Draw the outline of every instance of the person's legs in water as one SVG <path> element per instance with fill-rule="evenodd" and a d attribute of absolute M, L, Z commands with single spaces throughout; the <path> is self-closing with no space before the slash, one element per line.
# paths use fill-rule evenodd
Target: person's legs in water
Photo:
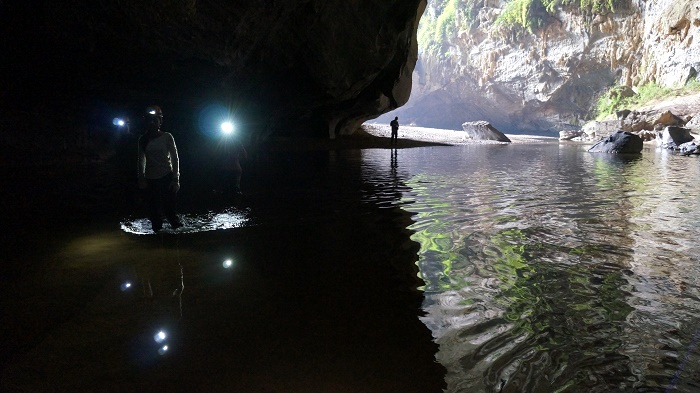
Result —
<path fill-rule="evenodd" d="M 170 189 L 173 175 L 168 175 L 158 181 L 162 180 L 161 187 L 161 191 L 163 211 L 171 227 L 174 229 L 184 226 L 178 215 L 176 207 L 177 193 Z"/>
<path fill-rule="evenodd" d="M 161 194 L 156 180 L 150 180 L 149 178 L 147 187 L 145 190 L 149 221 L 151 222 L 152 230 L 156 232 L 162 229 L 163 221 L 160 209 L 161 203 Z"/>

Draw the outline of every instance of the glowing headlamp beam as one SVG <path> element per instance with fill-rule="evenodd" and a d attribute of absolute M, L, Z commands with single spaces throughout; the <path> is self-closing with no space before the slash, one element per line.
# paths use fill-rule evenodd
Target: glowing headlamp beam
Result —
<path fill-rule="evenodd" d="M 233 133 L 234 129 L 234 127 L 233 123 L 226 121 L 228 122 L 223 122 L 221 125 L 221 129 L 223 132 L 223 133 L 228 135 L 229 134 Z"/>

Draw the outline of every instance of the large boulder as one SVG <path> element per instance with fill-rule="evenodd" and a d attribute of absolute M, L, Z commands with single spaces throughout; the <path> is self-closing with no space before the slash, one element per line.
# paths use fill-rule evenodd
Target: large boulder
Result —
<path fill-rule="evenodd" d="M 639 136 L 630 132 L 620 130 L 609 135 L 592 146 L 588 151 L 595 153 L 605 153 L 628 154 L 640 154 L 643 148 L 643 141 Z"/>
<path fill-rule="evenodd" d="M 690 129 L 681 127 L 669 126 L 664 128 L 664 130 L 657 135 L 657 146 L 665 149 L 678 150 L 681 145 L 693 141 L 694 137 L 690 133 Z"/>
<path fill-rule="evenodd" d="M 488 140 L 511 143 L 511 141 L 507 136 L 498 130 L 489 123 L 485 121 L 477 121 L 473 122 L 466 122 L 461 125 L 463 129 L 472 140 Z"/>
<path fill-rule="evenodd" d="M 694 116 L 690 116 L 690 120 L 685 124 L 685 128 L 687 128 L 691 130 L 691 132 L 698 133 L 700 133 L 700 114 L 694 114 Z"/>

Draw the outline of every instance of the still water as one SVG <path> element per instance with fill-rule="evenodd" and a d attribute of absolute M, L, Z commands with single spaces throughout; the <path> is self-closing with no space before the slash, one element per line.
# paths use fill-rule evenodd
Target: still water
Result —
<path fill-rule="evenodd" d="M 5 270 L 2 278 L 1 388 L 6 391 L 136 391 L 345 392 L 696 392 L 700 390 L 700 272 L 697 240 L 700 236 L 700 167 L 696 158 L 677 156 L 648 148 L 638 157 L 591 154 L 580 144 L 533 143 L 274 154 L 248 162 L 244 174 L 244 198 L 234 203 L 212 203 L 210 177 L 188 173 L 188 156 L 183 157 L 183 185 L 180 202 L 187 228 L 153 235 L 135 205 L 117 210 L 108 197 L 120 194 L 102 183 L 79 188 L 80 182 L 57 183 L 70 190 L 27 193 L 8 188 L 14 206 L 8 209 L 29 224 L 14 224 L 13 238 L 3 238 Z M 85 209 L 88 198 L 99 211 L 119 211 L 118 215 L 88 213 L 77 219 L 49 203 L 65 203 Z M 77 179 L 114 179 L 95 174 Z M 59 224 L 44 221 L 51 213 Z"/>
<path fill-rule="evenodd" d="M 384 181 L 371 175 L 366 178 L 378 186 L 368 198 L 382 199 L 398 183 L 401 197 L 384 201 L 413 213 L 412 239 L 420 244 L 418 264 L 424 284 L 423 321 L 440 347 L 436 358 L 446 369 L 447 392 L 597 392 L 700 391 L 700 298 L 700 193 L 697 184 L 700 179 L 700 166 L 697 159 L 646 149 L 640 157 L 627 158 L 587 153 L 581 144 L 532 144 L 504 146 L 468 146 L 398 151 L 394 169 Z M 365 162 L 380 160 L 385 151 L 366 151 Z"/>

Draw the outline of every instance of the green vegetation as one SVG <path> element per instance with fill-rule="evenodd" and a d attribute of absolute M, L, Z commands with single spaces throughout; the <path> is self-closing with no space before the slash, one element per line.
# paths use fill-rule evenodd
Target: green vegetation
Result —
<path fill-rule="evenodd" d="M 434 0 L 434 4 L 428 10 L 421 20 L 418 31 L 418 41 L 421 51 L 430 55 L 440 58 L 449 56 L 449 45 L 456 36 L 458 29 L 468 30 L 475 21 L 480 6 L 478 0 Z M 546 25 L 556 11 L 558 7 L 565 7 L 590 15 L 614 12 L 616 8 L 628 2 L 630 0 L 509 0 L 495 23 L 504 31 L 513 32 L 517 35 L 523 32 L 532 32 Z"/>
<path fill-rule="evenodd" d="M 683 87 L 675 89 L 666 87 L 662 87 L 654 83 L 645 84 L 638 87 L 636 94 L 632 95 L 623 94 L 625 87 L 615 86 L 599 97 L 596 103 L 595 110 L 595 116 L 597 120 L 601 120 L 617 111 L 625 109 L 632 109 L 643 106 L 655 100 L 678 96 L 700 93 L 700 80 L 696 77 L 687 82 Z"/>
<path fill-rule="evenodd" d="M 617 5 L 623 4 L 627 0 L 511 0 L 506 5 L 503 11 L 496 21 L 497 24 L 512 30 L 523 30 L 532 32 L 536 29 L 544 26 L 548 17 L 555 13 L 557 7 L 566 7 L 576 9 L 585 14 L 602 14 L 615 11 Z"/>
<path fill-rule="evenodd" d="M 531 32 L 536 28 L 543 26 L 543 15 L 538 11 L 542 4 L 540 0 L 513 0 L 507 3 L 501 14 L 496 20 L 496 24 L 512 30 L 523 29 Z"/>
<path fill-rule="evenodd" d="M 438 15 L 433 16 L 429 15 L 424 15 L 418 29 L 418 42 L 421 49 L 425 52 L 439 57 L 444 56 L 447 52 L 447 44 L 456 34 L 456 17 L 459 0 L 438 0 L 436 7 L 439 11 Z"/>

